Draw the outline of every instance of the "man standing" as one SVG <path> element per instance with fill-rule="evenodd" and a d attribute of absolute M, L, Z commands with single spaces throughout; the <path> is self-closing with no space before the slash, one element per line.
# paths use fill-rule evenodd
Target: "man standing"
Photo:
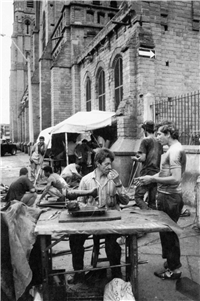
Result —
<path fill-rule="evenodd" d="M 155 130 L 153 121 L 147 121 L 143 123 L 142 127 L 144 131 L 145 137 L 142 141 L 138 152 L 137 156 L 133 156 L 132 159 L 137 162 L 142 162 L 142 167 L 140 172 L 140 176 L 153 175 L 159 172 L 160 166 L 161 156 L 163 152 L 163 147 L 156 138 L 154 134 Z M 156 209 L 155 200 L 157 189 L 157 183 L 151 183 L 146 185 L 137 186 L 135 192 L 135 201 L 138 207 L 142 209 Z M 144 197 L 147 191 L 148 193 L 148 204 L 144 201 Z"/>
<path fill-rule="evenodd" d="M 90 190 L 97 187 L 98 193 L 98 197 L 94 198 L 93 196 L 85 197 L 81 197 L 78 199 L 80 206 L 95 206 L 100 208 L 105 207 L 109 210 L 115 209 L 120 211 L 119 203 L 126 205 L 129 201 L 128 197 L 117 172 L 112 169 L 112 163 L 114 159 L 114 154 L 108 149 L 104 148 L 100 148 L 96 153 L 94 158 L 96 169 L 90 173 L 83 177 L 80 183 L 79 188 L 83 190 Z M 72 256 L 72 262 L 74 270 L 82 270 L 84 266 L 83 260 L 84 256 L 84 243 L 88 235 L 80 235 L 71 235 L 69 239 Z M 118 235 L 106 235 L 105 240 L 105 248 L 108 259 L 111 265 L 120 265 L 121 253 L 121 248 L 117 242 Z M 69 281 L 69 283 L 75 283 L 84 281 L 84 273 L 75 273 L 74 278 Z M 120 267 L 115 267 L 117 268 L 112 268 L 112 278 L 121 278 L 121 271 Z"/>
<path fill-rule="evenodd" d="M 24 203 L 28 206 L 32 206 L 34 203 L 37 197 L 37 195 L 35 191 L 35 189 L 32 183 L 28 178 L 28 169 L 24 167 L 20 169 L 19 178 L 11 184 L 8 190 L 5 200 L 7 202 L 14 200 L 20 201 Z"/>
<path fill-rule="evenodd" d="M 76 163 L 80 165 L 81 165 L 82 169 L 82 174 L 85 175 L 89 173 L 88 162 L 88 156 L 93 152 L 91 148 L 89 147 L 88 142 L 86 139 L 83 139 L 80 144 L 79 142 L 75 148 L 74 152 L 76 157 Z"/>
<path fill-rule="evenodd" d="M 45 141 L 44 137 L 42 136 L 39 137 L 39 142 L 35 143 L 32 149 L 30 158 L 31 168 L 31 179 L 34 180 L 36 179 L 37 181 L 36 177 L 39 176 L 39 172 L 44 158 L 47 147 L 44 141 Z"/>
<path fill-rule="evenodd" d="M 185 170 L 186 164 L 186 155 L 184 150 L 178 139 L 178 131 L 171 122 L 165 121 L 157 126 L 158 129 L 157 134 L 157 138 L 160 143 L 169 147 L 163 159 L 160 172 L 158 174 L 151 176 L 146 176 L 138 178 L 139 183 L 142 185 L 148 185 L 151 183 L 156 183 L 158 184 L 156 201 L 157 209 L 168 214 L 173 221 L 177 222 L 180 216 L 183 205 L 181 185 L 182 176 Z M 162 232 L 160 236 L 162 248 L 162 257 L 167 259 L 162 270 L 154 273 L 157 277 L 164 279 L 169 279 L 173 280 L 181 277 L 181 273 L 179 269 L 181 267 L 180 256 L 180 246 L 178 236 L 173 232 Z"/>

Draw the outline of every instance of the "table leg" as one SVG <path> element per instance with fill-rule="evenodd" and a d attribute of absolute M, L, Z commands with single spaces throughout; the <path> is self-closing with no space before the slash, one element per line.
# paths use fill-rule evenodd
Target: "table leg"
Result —
<path fill-rule="evenodd" d="M 130 270 L 130 281 L 132 286 L 132 290 L 135 298 L 137 301 L 139 297 L 138 286 L 138 249 L 137 240 L 137 236 L 136 234 L 134 235 L 130 235 L 130 244 L 129 246 L 130 250 L 129 255 L 130 253 L 130 265 L 131 263 Z"/>
<path fill-rule="evenodd" d="M 51 249 L 50 251 L 48 250 L 46 251 L 47 246 L 49 245 L 49 242 L 51 242 L 51 236 L 41 235 L 40 238 L 40 245 L 42 257 L 41 259 L 42 265 L 42 270 L 43 288 L 43 301 L 49 301 L 49 278 L 48 276 L 51 270 L 52 261 L 51 256 Z"/>

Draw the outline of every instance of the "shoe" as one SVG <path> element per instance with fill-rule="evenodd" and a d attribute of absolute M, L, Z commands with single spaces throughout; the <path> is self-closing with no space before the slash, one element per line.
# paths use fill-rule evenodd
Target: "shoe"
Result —
<path fill-rule="evenodd" d="M 154 275 L 164 280 L 176 280 L 180 278 L 182 273 L 180 272 L 174 272 L 168 269 L 164 269 L 164 270 L 154 272 Z"/>
<path fill-rule="evenodd" d="M 187 209 L 185 209 L 182 213 L 181 211 L 180 217 L 186 217 L 190 216 L 190 211 Z"/>
<path fill-rule="evenodd" d="M 83 283 L 85 280 L 85 273 L 75 273 L 72 278 L 68 280 L 68 284 L 72 284 Z"/>

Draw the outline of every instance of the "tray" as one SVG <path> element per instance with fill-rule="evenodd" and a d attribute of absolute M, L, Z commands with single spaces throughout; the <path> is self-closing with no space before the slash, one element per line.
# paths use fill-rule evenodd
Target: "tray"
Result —
<path fill-rule="evenodd" d="M 47 203 L 48 202 L 40 204 L 37 206 L 43 208 L 49 207 L 52 208 L 66 208 L 65 202 L 49 202 Z"/>
<path fill-rule="evenodd" d="M 106 210 L 104 215 L 98 216 L 93 216 L 95 215 L 90 216 L 86 216 L 80 217 L 81 216 L 76 217 L 70 214 L 69 214 L 68 210 L 63 210 L 60 215 L 59 219 L 59 223 L 77 223 L 77 222 L 81 223 L 90 222 L 109 221 L 113 220 L 113 221 L 122 219 L 121 218 L 121 216 L 120 211 L 116 210 Z"/>
<path fill-rule="evenodd" d="M 77 217 L 83 217 L 100 216 L 105 215 L 106 209 L 102 209 L 94 207 L 84 207 L 79 210 L 75 211 L 71 211 L 69 212 L 72 216 Z"/>

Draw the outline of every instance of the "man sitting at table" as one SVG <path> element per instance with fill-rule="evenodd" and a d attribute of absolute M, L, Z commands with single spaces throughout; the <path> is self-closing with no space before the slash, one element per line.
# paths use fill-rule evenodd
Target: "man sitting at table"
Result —
<path fill-rule="evenodd" d="M 96 192 L 95 189 L 93 189 L 86 191 L 74 190 L 74 188 L 71 192 L 67 190 L 69 187 L 65 180 L 59 175 L 57 173 L 53 173 L 52 167 L 46 165 L 43 169 L 45 177 L 47 177 L 47 184 L 37 203 L 37 206 L 47 194 L 54 197 L 58 197 L 60 200 L 65 201 L 66 194 L 70 199 L 70 196 L 72 200 L 79 196 L 85 195 L 87 196 L 91 194 L 96 196 Z"/>
<path fill-rule="evenodd" d="M 120 210 L 119 204 L 127 205 L 129 201 L 129 197 L 128 197 L 117 172 L 112 169 L 112 163 L 114 159 L 114 155 L 109 149 L 101 148 L 96 152 L 94 160 L 96 166 L 95 170 L 83 177 L 80 183 L 79 188 L 82 190 L 87 190 L 97 188 L 98 192 L 98 197 L 94 198 L 93 196 L 87 197 L 81 197 L 78 199 L 80 208 L 82 206 L 97 206 L 100 208 L 106 208 L 109 210 L 115 209 Z M 84 243 L 88 236 L 84 235 L 75 234 L 70 236 L 69 241 L 72 254 L 72 262 L 74 270 L 82 270 L 84 266 L 83 260 L 84 256 Z M 120 236 L 116 234 L 106 235 L 105 240 L 105 249 L 110 265 L 120 265 L 121 253 L 121 248 L 116 240 Z M 70 284 L 74 284 L 78 282 L 84 282 L 84 272 L 80 273 L 75 273 L 74 277 L 68 281 Z M 120 267 L 115 267 L 117 268 L 112 268 L 112 278 L 121 278 L 122 276 Z"/>

